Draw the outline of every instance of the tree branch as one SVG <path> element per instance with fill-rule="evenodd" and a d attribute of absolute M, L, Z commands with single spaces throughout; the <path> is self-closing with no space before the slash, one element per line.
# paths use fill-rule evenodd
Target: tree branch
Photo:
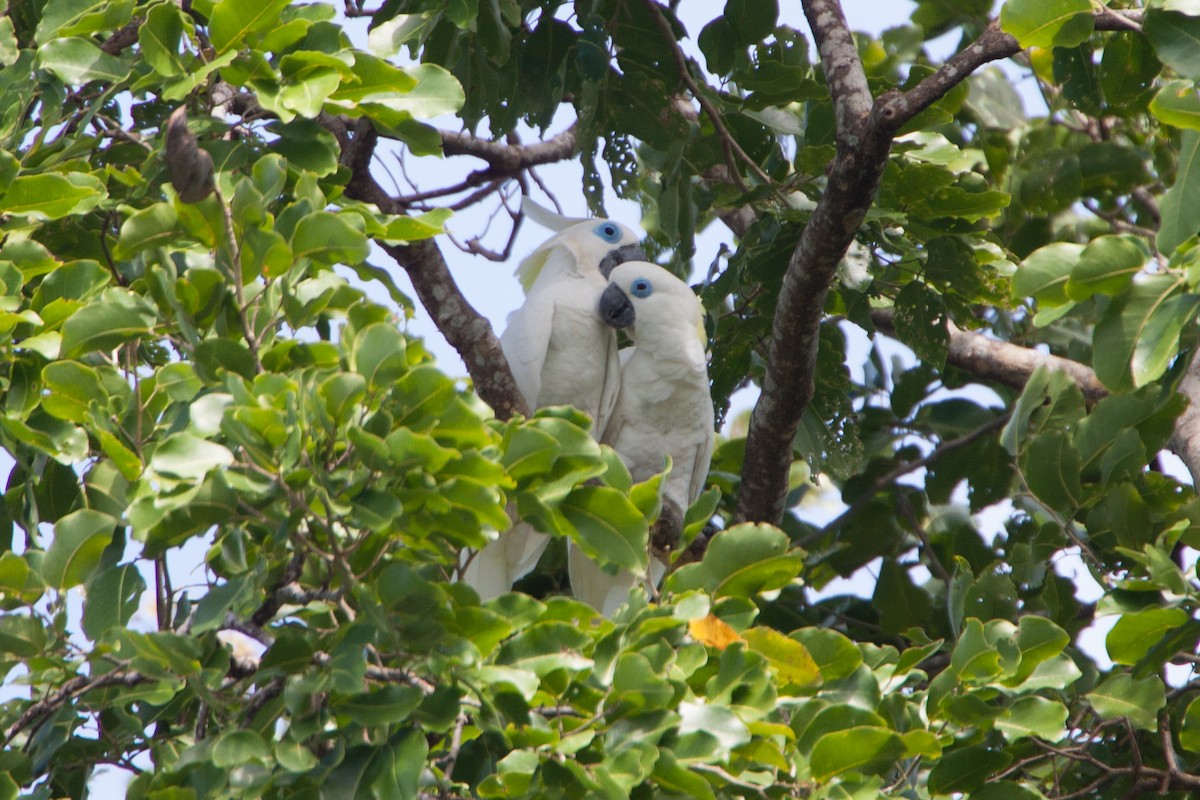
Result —
<path fill-rule="evenodd" d="M 787 267 L 777 303 L 760 397 L 751 415 L 736 520 L 778 523 L 783 514 L 794 439 L 801 417 L 813 394 L 817 347 L 825 297 L 839 264 L 873 201 L 897 130 L 985 63 L 1020 52 L 1019 44 L 993 22 L 977 40 L 908 92 L 888 91 L 872 103 L 862 63 L 838 0 L 804 0 L 803 7 L 819 51 L 837 120 L 837 153 L 830 169 L 826 189 L 813 212 Z M 1094 15 L 1097 30 L 1125 30 L 1140 20 L 1140 15 L 1102 10 Z M 722 217 L 730 227 L 746 225 L 747 219 L 730 214 Z M 1103 390 L 1093 378 L 1086 391 Z"/>
<path fill-rule="evenodd" d="M 1066 373 L 1080 389 L 1088 405 L 1093 405 L 1109 393 L 1090 367 L 1073 360 L 1044 353 L 1012 343 L 993 340 L 981 334 L 963 330 L 949 323 L 948 327 L 950 339 L 947 362 L 983 380 L 990 380 L 1018 390 L 1023 389 L 1033 371 L 1040 365 Z M 876 309 L 871 312 L 872 320 L 879 330 L 890 336 L 895 336 L 894 311 L 889 309 Z"/>
<path fill-rule="evenodd" d="M 1190 402 L 1176 422 L 1174 431 L 1169 443 L 1170 449 L 1182 459 L 1192 477 L 1194 487 L 1200 487 L 1200 361 L 1193 359 L 1177 389 Z"/>
<path fill-rule="evenodd" d="M 8 729 L 5 733 L 4 742 L 6 744 L 41 717 L 55 711 L 67 702 L 92 690 L 115 685 L 134 686 L 148 679 L 140 674 L 123 670 L 117 670 L 97 676 L 80 675 L 67 681 L 56 691 L 29 706 Z"/>
<path fill-rule="evenodd" d="M 1002 31 L 998 19 L 991 21 L 982 34 L 967 47 L 951 57 L 937 70 L 908 91 L 896 96 L 890 103 L 899 125 L 903 124 L 931 105 L 985 64 L 1013 56 L 1022 50 L 1016 38 Z M 1104 9 L 1095 14 L 1094 23 L 1097 30 L 1119 31 L 1139 28 L 1143 14 L 1137 11 L 1116 11 Z"/>
<path fill-rule="evenodd" d="M 377 243 L 408 273 L 418 297 L 438 328 L 461 357 L 480 397 L 491 406 L 498 418 L 506 419 L 518 414 L 527 416 L 530 412 L 519 390 L 490 323 L 467 300 L 455 282 L 437 244 L 431 239 L 404 245 Z M 404 213 L 399 203 L 382 189 L 370 173 L 369 166 L 378 137 L 369 124 L 357 123 L 351 131 L 344 123 L 335 134 L 342 147 L 340 161 L 353 172 L 345 192 L 348 196 L 375 204 L 386 213 Z M 564 138 L 557 146 L 562 151 Z"/>
<path fill-rule="evenodd" d="M 864 507 L 880 492 L 890 487 L 902 477 L 931 464 L 947 453 L 969 445 L 1006 425 L 1011 416 L 1011 412 L 1005 412 L 972 431 L 954 439 L 944 441 L 923 457 L 901 463 L 877 478 L 840 515 L 798 544 L 805 546 L 811 541 L 837 531 L 848 520 L 856 514 Z"/>
<path fill-rule="evenodd" d="M 379 244 L 408 273 L 419 298 L 441 332 L 460 355 L 475 385 L 475 390 L 501 420 L 516 415 L 529 416 L 530 410 L 520 392 L 491 325 L 465 298 L 454 281 L 440 250 L 432 239 L 406 245 Z"/>
<path fill-rule="evenodd" d="M 680 79 L 707 115 L 721 143 L 727 166 L 729 178 L 743 193 L 747 188 L 737 168 L 735 156 L 748 166 L 765 185 L 771 185 L 772 181 L 757 163 L 744 150 L 725 126 L 721 113 L 699 86 L 692 76 L 686 57 L 679 46 L 674 32 L 660 5 L 654 0 L 644 0 L 644 4 L 658 27 L 662 37 L 663 44 L 670 49 Z"/>
<path fill-rule="evenodd" d="M 813 393 L 817 349 L 826 293 L 841 260 L 874 199 L 886 162 L 895 128 L 879 112 L 880 104 L 872 108 L 865 75 L 846 21 L 837 0 L 804 0 L 804 9 L 816 39 L 836 109 L 838 150 L 828 177 L 826 190 L 805 227 L 784 276 L 775 313 L 762 390 L 751 417 L 736 520 L 778 523 L 783 513 L 795 434 L 801 417 Z"/>
<path fill-rule="evenodd" d="M 517 143 L 503 143 L 484 140 L 463 132 L 440 131 L 444 155 L 467 155 L 476 157 L 487 162 L 492 169 L 510 175 L 514 175 L 529 168 L 565 160 L 573 156 L 577 150 L 577 125 L 574 123 L 564 131 L 545 141 L 529 145 Z"/>

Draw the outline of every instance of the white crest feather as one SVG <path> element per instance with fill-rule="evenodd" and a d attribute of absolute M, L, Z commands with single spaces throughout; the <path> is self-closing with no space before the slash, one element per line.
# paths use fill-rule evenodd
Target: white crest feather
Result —
<path fill-rule="evenodd" d="M 574 218 L 561 215 L 542 206 L 527 196 L 523 196 L 521 205 L 524 215 L 539 225 L 552 231 L 559 232 L 581 222 L 587 221 L 587 218 Z"/>

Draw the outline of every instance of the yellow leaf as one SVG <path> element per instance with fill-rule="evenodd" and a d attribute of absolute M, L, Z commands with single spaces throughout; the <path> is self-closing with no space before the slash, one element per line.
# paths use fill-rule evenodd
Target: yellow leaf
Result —
<path fill-rule="evenodd" d="M 731 626 L 710 613 L 706 617 L 690 620 L 689 625 L 689 632 L 694 639 L 702 644 L 722 650 L 735 642 L 744 641 Z"/>
<path fill-rule="evenodd" d="M 756 627 L 745 631 L 745 638 L 750 648 L 764 656 L 783 683 L 791 683 L 801 686 L 820 685 L 822 681 L 820 670 L 806 647 L 802 644 L 772 629 L 764 627 Z"/>

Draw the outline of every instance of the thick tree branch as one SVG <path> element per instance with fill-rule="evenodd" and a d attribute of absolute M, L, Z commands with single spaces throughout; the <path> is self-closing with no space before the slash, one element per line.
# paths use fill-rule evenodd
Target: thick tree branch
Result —
<path fill-rule="evenodd" d="M 503 143 L 484 140 L 463 132 L 440 131 L 444 155 L 468 155 L 486 161 L 493 170 L 511 176 L 529 168 L 562 161 L 572 157 L 577 151 L 577 125 L 573 124 L 565 130 L 544 142 L 527 145 L 516 143 Z"/>
<path fill-rule="evenodd" d="M 992 20 L 982 34 L 967 47 L 950 58 L 937 70 L 907 92 L 895 97 L 891 104 L 899 124 L 906 122 L 931 105 L 985 64 L 1013 56 L 1022 51 L 1017 39 L 1002 31 L 998 20 Z M 1137 29 L 1143 14 L 1137 11 L 1114 11 L 1105 9 L 1096 13 L 1094 22 L 1097 30 L 1119 31 Z"/>
<path fill-rule="evenodd" d="M 823 195 L 806 226 L 784 276 L 774 318 L 762 390 L 751 417 L 736 519 L 776 523 L 782 518 L 795 435 L 801 416 L 813 394 L 817 347 L 826 294 L 839 263 L 874 199 L 896 128 L 872 106 L 862 66 L 839 3 L 834 0 L 804 0 L 804 9 L 816 39 L 837 113 L 838 148 Z"/>
<path fill-rule="evenodd" d="M 762 392 L 751 417 L 736 519 L 777 523 L 783 515 L 793 441 L 802 415 L 813 393 L 819 330 L 826 295 L 837 268 L 873 201 L 896 131 L 982 65 L 1020 52 L 1019 44 L 993 22 L 977 40 L 908 92 L 889 91 L 872 102 L 863 67 L 838 0 L 804 0 L 803 7 L 817 44 L 837 119 L 837 153 L 829 172 L 826 189 L 807 224 L 786 270 L 775 313 Z M 1123 31 L 1139 21 L 1139 15 L 1103 10 L 1094 16 L 1097 29 Z M 748 220 L 730 213 L 722 218 L 735 230 Z"/>
<path fill-rule="evenodd" d="M 1023 389 L 1033 371 L 1040 366 L 1064 372 L 1076 383 L 1090 407 L 1109 393 L 1089 366 L 1069 359 L 1044 353 L 1012 343 L 995 340 L 978 333 L 963 330 L 950 323 L 948 329 L 950 341 L 947 356 L 947 363 L 957 367 L 984 381 L 992 381 L 1019 390 Z M 872 311 L 872 320 L 879 330 L 890 336 L 895 336 L 894 313 L 891 309 L 877 309 Z"/>
<path fill-rule="evenodd" d="M 518 389 L 507 362 L 489 322 L 473 308 L 459 290 L 439 249 L 433 240 L 424 240 L 407 245 L 379 244 L 408 273 L 419 298 L 441 332 L 460 355 L 474 383 L 475 390 L 501 420 L 516 415 L 528 416 L 530 411 Z"/>
<path fill-rule="evenodd" d="M 1179 386 L 1178 391 L 1189 400 L 1188 406 L 1177 420 L 1174 431 L 1169 443 L 1171 450 L 1183 460 L 1193 478 L 1193 486 L 1200 490 L 1200 361 L 1194 358 Z"/>

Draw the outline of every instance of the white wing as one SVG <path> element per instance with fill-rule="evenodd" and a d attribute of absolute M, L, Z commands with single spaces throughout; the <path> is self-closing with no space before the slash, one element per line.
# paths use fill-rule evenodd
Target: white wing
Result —
<path fill-rule="evenodd" d="M 542 382 L 542 374 L 553 326 L 555 307 L 551 298 L 536 295 L 527 298 L 524 304 L 509 315 L 506 327 L 500 337 L 500 343 L 517 385 L 531 409 L 535 409 Z"/>
<path fill-rule="evenodd" d="M 549 543 L 550 537 L 537 531 L 525 523 L 519 523 L 509 530 L 500 533 L 498 538 L 479 551 L 463 571 L 463 581 L 475 589 L 484 602 L 510 591 L 513 583 L 533 570 Z"/>
<path fill-rule="evenodd" d="M 577 546 L 569 545 L 568 554 L 568 566 L 572 592 L 576 598 L 590 605 L 606 617 L 611 617 L 617 609 L 628 601 L 630 591 L 637 586 L 645 586 L 648 576 L 640 576 L 622 570 L 613 575 L 605 571 L 587 556 Z M 666 566 L 654 558 L 650 558 L 648 580 L 656 586 L 666 572 Z"/>

